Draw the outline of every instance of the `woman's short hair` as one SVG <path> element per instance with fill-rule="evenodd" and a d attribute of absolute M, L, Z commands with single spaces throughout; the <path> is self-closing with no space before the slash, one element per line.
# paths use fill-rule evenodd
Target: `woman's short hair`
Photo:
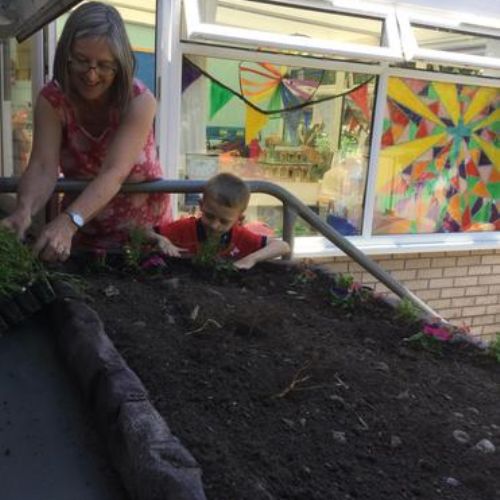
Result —
<path fill-rule="evenodd" d="M 75 40 L 88 37 L 105 37 L 113 54 L 117 68 L 112 90 L 112 94 L 114 102 L 122 112 L 126 109 L 132 97 L 133 81 L 135 66 L 135 58 L 125 28 L 123 20 L 115 7 L 99 2 L 92 1 L 81 5 L 70 14 L 65 24 L 55 52 L 53 71 L 54 78 L 66 94 L 69 90 L 69 83 L 68 62 L 71 57 L 71 51 Z"/>
<path fill-rule="evenodd" d="M 210 178 L 203 189 L 203 195 L 210 198 L 219 204 L 231 208 L 237 208 L 243 211 L 246 209 L 250 198 L 250 190 L 244 181 L 235 175 L 228 173 L 221 173 Z"/>

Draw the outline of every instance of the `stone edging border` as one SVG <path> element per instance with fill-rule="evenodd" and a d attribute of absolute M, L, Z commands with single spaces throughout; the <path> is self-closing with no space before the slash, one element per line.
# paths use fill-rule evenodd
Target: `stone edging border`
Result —
<path fill-rule="evenodd" d="M 137 375 L 130 369 L 105 332 L 99 316 L 70 285 L 64 282 L 53 283 L 57 298 L 48 308 L 55 328 L 56 342 L 65 363 L 79 384 L 86 402 L 94 413 L 100 433 L 105 438 L 113 466 L 118 472 L 131 500 L 206 500 L 201 478 L 201 469 L 190 453 L 171 432 L 167 424 L 149 400 L 147 392 Z"/>

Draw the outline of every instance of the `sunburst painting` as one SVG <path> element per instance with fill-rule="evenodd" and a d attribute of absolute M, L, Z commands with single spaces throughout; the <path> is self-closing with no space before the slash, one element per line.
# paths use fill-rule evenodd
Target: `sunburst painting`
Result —
<path fill-rule="evenodd" d="M 377 189 L 374 228 L 374 234 L 404 234 L 481 231 L 500 230 L 499 214 L 500 210 L 500 88 L 391 77 L 389 80 L 382 141 L 377 177 Z"/>

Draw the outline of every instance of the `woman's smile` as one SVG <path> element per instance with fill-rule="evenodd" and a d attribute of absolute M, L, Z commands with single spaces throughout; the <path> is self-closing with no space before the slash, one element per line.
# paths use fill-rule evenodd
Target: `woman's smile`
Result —
<path fill-rule="evenodd" d="M 74 89 L 80 97 L 86 100 L 101 100 L 107 98 L 107 93 L 114 81 L 116 69 L 114 71 L 115 59 L 108 42 L 105 38 L 95 37 L 77 39 L 74 43 L 72 49 L 72 56 L 69 63 L 69 71 L 72 85 Z"/>

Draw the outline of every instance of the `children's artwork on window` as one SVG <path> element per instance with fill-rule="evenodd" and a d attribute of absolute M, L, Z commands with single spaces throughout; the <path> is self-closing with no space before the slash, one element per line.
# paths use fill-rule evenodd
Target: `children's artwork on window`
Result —
<path fill-rule="evenodd" d="M 499 212 L 500 204 L 500 88 L 391 77 L 389 82 L 377 179 L 377 190 L 374 229 L 375 234 L 438 233 L 500 230 Z"/>

